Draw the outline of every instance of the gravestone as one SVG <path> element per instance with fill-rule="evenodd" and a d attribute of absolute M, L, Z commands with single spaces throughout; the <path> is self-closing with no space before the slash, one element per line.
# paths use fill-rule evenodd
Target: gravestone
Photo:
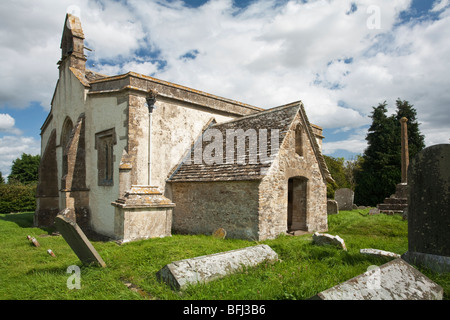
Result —
<path fill-rule="evenodd" d="M 400 258 L 401 256 L 398 254 L 392 252 L 376 249 L 368 248 L 366 249 L 360 249 L 360 253 L 366 255 L 380 257 L 396 258 Z"/>
<path fill-rule="evenodd" d="M 347 249 L 344 240 L 340 237 L 338 235 L 334 236 L 325 233 L 323 234 L 316 232 L 315 232 L 312 237 L 313 241 L 313 244 L 320 245 L 331 245 L 339 247 L 346 251 L 347 251 Z"/>
<path fill-rule="evenodd" d="M 443 296 L 443 288 L 432 281 L 412 266 L 403 260 L 398 258 L 380 266 L 381 267 L 374 266 L 364 273 L 358 276 L 319 293 L 311 299 L 326 300 L 442 300 Z"/>
<path fill-rule="evenodd" d="M 327 199 L 327 214 L 329 215 L 334 214 L 338 214 L 339 212 L 338 208 L 338 204 L 336 200 Z"/>
<path fill-rule="evenodd" d="M 338 209 L 341 210 L 353 210 L 354 193 L 351 189 L 347 188 L 342 188 L 335 191 L 335 197 L 334 197 L 338 204 Z"/>
<path fill-rule="evenodd" d="M 214 254 L 197 257 L 173 262 L 163 267 L 156 275 L 159 280 L 165 282 L 173 289 L 178 290 L 186 288 L 190 284 L 195 284 L 199 282 L 205 283 L 225 276 L 232 273 L 242 270 L 243 267 L 255 266 L 265 261 L 274 261 L 278 260 L 278 256 L 276 252 L 271 249 L 268 245 L 258 245 L 250 247 Z"/>
<path fill-rule="evenodd" d="M 425 266 L 437 272 L 450 272 L 450 215 L 449 211 L 450 205 L 450 144 L 441 144 L 425 148 L 411 160 L 408 172 L 408 183 L 409 187 L 408 202 L 408 251 L 402 258 L 413 264 Z"/>
<path fill-rule="evenodd" d="M 84 264 L 97 264 L 103 267 L 107 267 L 105 263 L 81 229 L 74 221 L 66 216 L 58 214 L 55 219 L 55 225 L 58 230 L 69 245 L 78 257 Z"/>

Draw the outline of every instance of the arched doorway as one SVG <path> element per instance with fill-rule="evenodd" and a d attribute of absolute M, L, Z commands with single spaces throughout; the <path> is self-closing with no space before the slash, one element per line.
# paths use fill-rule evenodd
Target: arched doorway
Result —
<path fill-rule="evenodd" d="M 304 177 L 293 177 L 288 179 L 288 208 L 287 231 L 289 232 L 299 230 L 304 231 L 308 231 L 307 224 L 307 191 L 308 179 Z"/>

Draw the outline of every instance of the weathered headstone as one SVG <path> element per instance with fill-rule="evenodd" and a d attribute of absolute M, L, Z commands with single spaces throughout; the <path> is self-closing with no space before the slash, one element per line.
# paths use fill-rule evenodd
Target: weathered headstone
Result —
<path fill-rule="evenodd" d="M 187 259 L 173 262 L 165 266 L 157 272 L 157 277 L 160 281 L 164 281 L 173 289 L 178 290 L 183 289 L 190 284 L 195 284 L 199 282 L 205 283 L 225 276 L 232 273 L 242 270 L 242 266 L 255 266 L 265 261 L 276 261 L 278 257 L 277 253 L 271 249 L 268 245 L 258 245 L 250 247 L 214 254 Z"/>
<path fill-rule="evenodd" d="M 408 176 L 409 193 L 408 198 L 408 251 L 402 258 L 413 264 L 426 266 L 437 272 L 450 272 L 450 216 L 449 212 L 450 204 L 450 144 L 441 144 L 426 148 L 416 155 L 409 165 Z"/>
<path fill-rule="evenodd" d="M 330 300 L 442 300 L 443 296 L 443 289 L 424 275 L 403 260 L 398 258 L 380 266 L 380 267 L 375 266 L 361 275 L 321 292 L 311 299 Z"/>
<path fill-rule="evenodd" d="M 315 232 L 312 237 L 313 241 L 314 244 L 321 245 L 330 245 L 337 246 L 341 248 L 346 251 L 347 251 L 347 249 L 344 240 L 340 237 L 338 235 L 334 236 L 325 233 L 323 234 L 316 232 Z"/>
<path fill-rule="evenodd" d="M 342 188 L 335 191 L 335 197 L 334 197 L 338 204 L 338 209 L 341 210 L 353 210 L 354 193 L 351 189 L 347 188 Z"/>
<path fill-rule="evenodd" d="M 327 214 L 329 215 L 334 214 L 338 214 L 339 212 L 338 208 L 338 204 L 336 200 L 327 199 Z"/>
<path fill-rule="evenodd" d="M 55 219 L 55 225 L 58 230 L 69 245 L 78 257 L 84 264 L 98 264 L 103 267 L 107 267 L 105 263 L 95 249 L 79 226 L 71 219 L 66 216 L 61 215 L 57 215 Z"/>

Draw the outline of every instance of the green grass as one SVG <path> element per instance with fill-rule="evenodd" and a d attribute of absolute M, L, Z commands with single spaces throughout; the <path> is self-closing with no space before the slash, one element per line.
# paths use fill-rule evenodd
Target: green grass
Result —
<path fill-rule="evenodd" d="M 175 235 L 171 237 L 145 240 L 119 245 L 114 242 L 91 242 L 107 264 L 106 268 L 83 266 L 62 237 L 48 236 L 52 230 L 32 227 L 33 213 L 27 213 L 0 215 L 0 299 L 96 300 L 125 299 L 163 299 L 176 300 L 180 299 L 237 300 L 308 299 L 317 293 L 365 272 L 370 265 L 382 265 L 391 259 L 363 256 L 358 251 L 363 248 L 376 248 L 401 254 L 407 251 L 407 223 L 398 216 L 376 215 L 368 217 L 367 210 L 342 211 L 337 215 L 329 216 L 329 234 L 337 234 L 345 240 L 348 251 L 343 251 L 333 247 L 312 245 L 311 235 L 297 236 L 281 236 L 276 239 L 259 242 L 231 239 L 219 239 L 204 235 Z M 165 265 L 173 261 L 251 246 L 260 243 L 267 244 L 278 253 L 281 262 L 263 264 L 212 282 L 189 287 L 184 292 L 174 292 L 166 285 L 157 281 L 155 274 Z M 81 289 L 67 289 L 67 280 L 71 274 L 65 272 L 70 265 L 78 265 L 81 270 Z M 450 274 L 438 275 L 426 270 L 420 270 L 444 288 L 445 298 L 449 299 L 450 285 Z M 36 238 L 42 246 L 34 247 L 27 239 L 27 234 Z M 131 291 L 123 282 L 129 282 L 140 288 L 139 292 Z M 47 249 L 52 249 L 57 258 L 47 255 Z"/>

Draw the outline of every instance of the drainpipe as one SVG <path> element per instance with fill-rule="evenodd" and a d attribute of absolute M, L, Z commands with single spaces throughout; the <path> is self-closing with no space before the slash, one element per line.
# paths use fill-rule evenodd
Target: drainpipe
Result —
<path fill-rule="evenodd" d="M 148 136 L 148 185 L 151 186 L 151 148 L 152 144 L 151 139 L 151 131 L 152 113 L 155 107 L 156 97 L 156 92 L 150 90 L 148 95 L 146 98 L 147 106 L 149 110 L 149 120 L 148 131 L 149 129 Z"/>

